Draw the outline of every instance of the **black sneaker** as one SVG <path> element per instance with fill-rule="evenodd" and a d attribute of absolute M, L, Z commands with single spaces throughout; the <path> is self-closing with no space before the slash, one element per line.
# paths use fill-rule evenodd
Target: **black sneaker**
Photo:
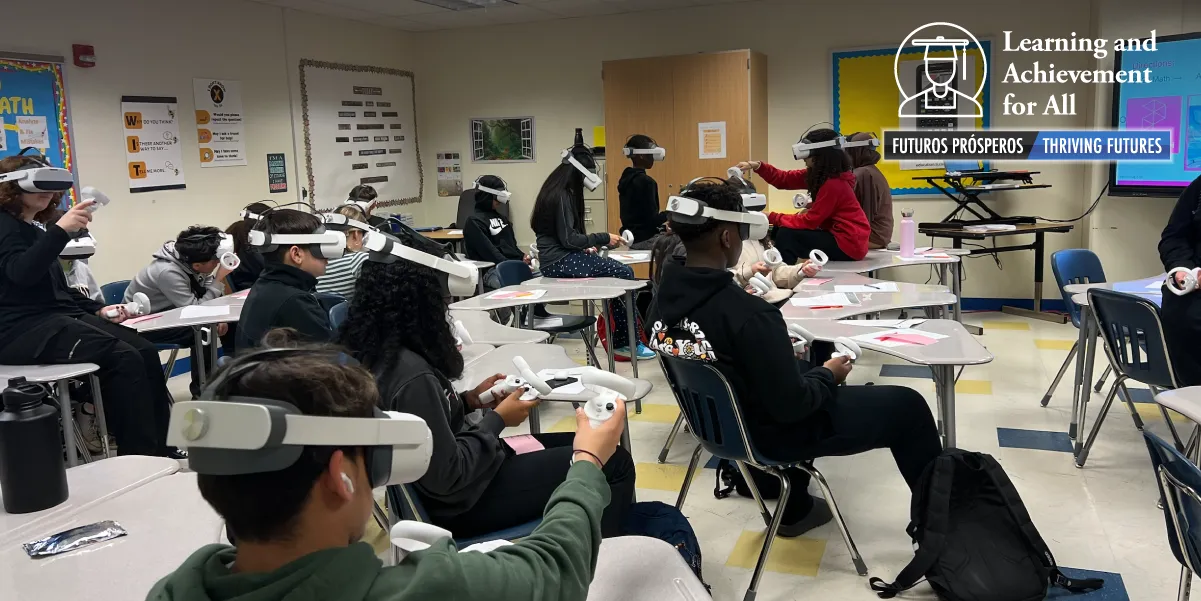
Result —
<path fill-rule="evenodd" d="M 812 497 L 813 505 L 810 511 L 801 519 L 791 524 L 781 524 L 776 535 L 786 538 L 791 538 L 799 536 L 809 531 L 828 523 L 833 519 L 833 514 L 824 498 Z"/>

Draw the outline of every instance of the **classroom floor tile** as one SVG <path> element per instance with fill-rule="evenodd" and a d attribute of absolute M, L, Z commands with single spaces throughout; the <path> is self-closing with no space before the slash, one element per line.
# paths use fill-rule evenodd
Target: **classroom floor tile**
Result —
<path fill-rule="evenodd" d="M 643 403 L 641 414 L 637 414 L 633 410 L 634 405 L 632 403 L 627 406 L 631 409 L 628 411 L 630 420 L 635 421 L 651 422 L 669 424 L 673 424 L 680 415 L 679 405 L 671 405 Z"/>
<path fill-rule="evenodd" d="M 770 572 L 775 572 L 814 577 L 818 575 L 822 559 L 828 541 L 799 537 L 790 539 L 777 536 L 774 541 L 764 569 Z M 765 530 L 752 531 L 743 531 L 726 561 L 727 566 L 753 570 L 761 552 L 765 536 Z"/>
<path fill-rule="evenodd" d="M 969 380 L 961 379 L 956 383 L 955 390 L 959 394 L 992 395 L 992 382 L 987 380 Z"/>
<path fill-rule="evenodd" d="M 1058 432 L 1004 428 L 997 428 L 998 445 L 1007 448 L 1018 448 L 1035 450 L 1054 451 L 1071 453 L 1073 449 L 1072 443 L 1066 432 Z"/>
<path fill-rule="evenodd" d="M 1135 406 L 1136 410 L 1144 422 L 1152 421 L 1163 422 L 1163 415 L 1158 404 L 1153 403 L 1140 403 L 1136 402 Z M 1128 407 L 1115 398 L 1114 405 L 1109 413 L 1113 414 L 1119 411 L 1124 414 L 1129 415 Z M 1184 416 L 1171 410 L 1167 410 L 1174 423 L 1186 423 L 1190 421 Z"/>
<path fill-rule="evenodd" d="M 665 491 L 678 493 L 682 487 L 687 469 L 687 465 L 680 465 L 649 463 L 636 463 L 637 484 L 638 488 Z"/>
<path fill-rule="evenodd" d="M 1072 347 L 1077 342 L 1074 338 L 1069 340 L 1063 339 L 1035 339 L 1034 343 L 1037 348 L 1041 350 L 1055 350 L 1070 351 Z"/>
<path fill-rule="evenodd" d="M 989 330 L 1002 330 L 1025 331 L 1030 330 L 1030 324 L 1024 321 L 1014 321 L 984 320 L 982 326 L 986 332 Z"/>

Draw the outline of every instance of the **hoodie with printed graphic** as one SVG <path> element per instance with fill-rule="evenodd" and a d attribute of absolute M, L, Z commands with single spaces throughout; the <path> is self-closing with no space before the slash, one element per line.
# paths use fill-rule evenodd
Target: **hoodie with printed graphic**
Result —
<path fill-rule="evenodd" d="M 836 384 L 833 373 L 821 366 L 803 373 L 793 351 L 790 337 L 779 309 L 760 298 L 747 293 L 735 283 L 729 271 L 685 266 L 681 260 L 668 260 L 664 267 L 658 290 L 646 321 L 651 349 L 672 356 L 715 363 L 731 383 L 750 432 L 760 450 L 770 456 L 781 457 L 807 436 L 819 437 L 824 423 L 824 408 L 835 401 Z"/>
<path fill-rule="evenodd" d="M 486 208 L 477 203 L 475 211 L 467 220 L 464 226 L 464 244 L 467 257 L 471 260 L 491 262 L 497 264 L 507 260 L 523 261 L 525 253 L 518 247 L 512 225 L 509 221 L 492 208 L 490 199 Z"/>

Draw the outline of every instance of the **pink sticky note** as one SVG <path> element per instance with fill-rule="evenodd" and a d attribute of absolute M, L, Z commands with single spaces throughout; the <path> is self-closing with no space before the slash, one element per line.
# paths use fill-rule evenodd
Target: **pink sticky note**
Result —
<path fill-rule="evenodd" d="M 820 286 L 833 281 L 833 278 L 807 278 L 802 280 L 801 285 L 807 285 Z"/>
<path fill-rule="evenodd" d="M 882 342 L 889 341 L 922 346 L 928 345 L 934 343 L 934 339 L 918 334 L 890 334 L 882 336 L 877 339 Z"/>
<path fill-rule="evenodd" d="M 502 440 L 518 455 L 544 450 L 545 447 L 535 438 L 530 435 L 518 435 L 502 438 Z"/>

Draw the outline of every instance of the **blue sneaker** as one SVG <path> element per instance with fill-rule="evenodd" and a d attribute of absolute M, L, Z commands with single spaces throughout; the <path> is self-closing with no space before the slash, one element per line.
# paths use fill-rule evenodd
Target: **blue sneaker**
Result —
<path fill-rule="evenodd" d="M 657 354 L 640 342 L 637 347 L 637 357 L 639 361 L 654 359 Z M 622 361 L 630 361 L 630 352 L 629 347 L 620 347 L 615 350 L 615 359 Z"/>

